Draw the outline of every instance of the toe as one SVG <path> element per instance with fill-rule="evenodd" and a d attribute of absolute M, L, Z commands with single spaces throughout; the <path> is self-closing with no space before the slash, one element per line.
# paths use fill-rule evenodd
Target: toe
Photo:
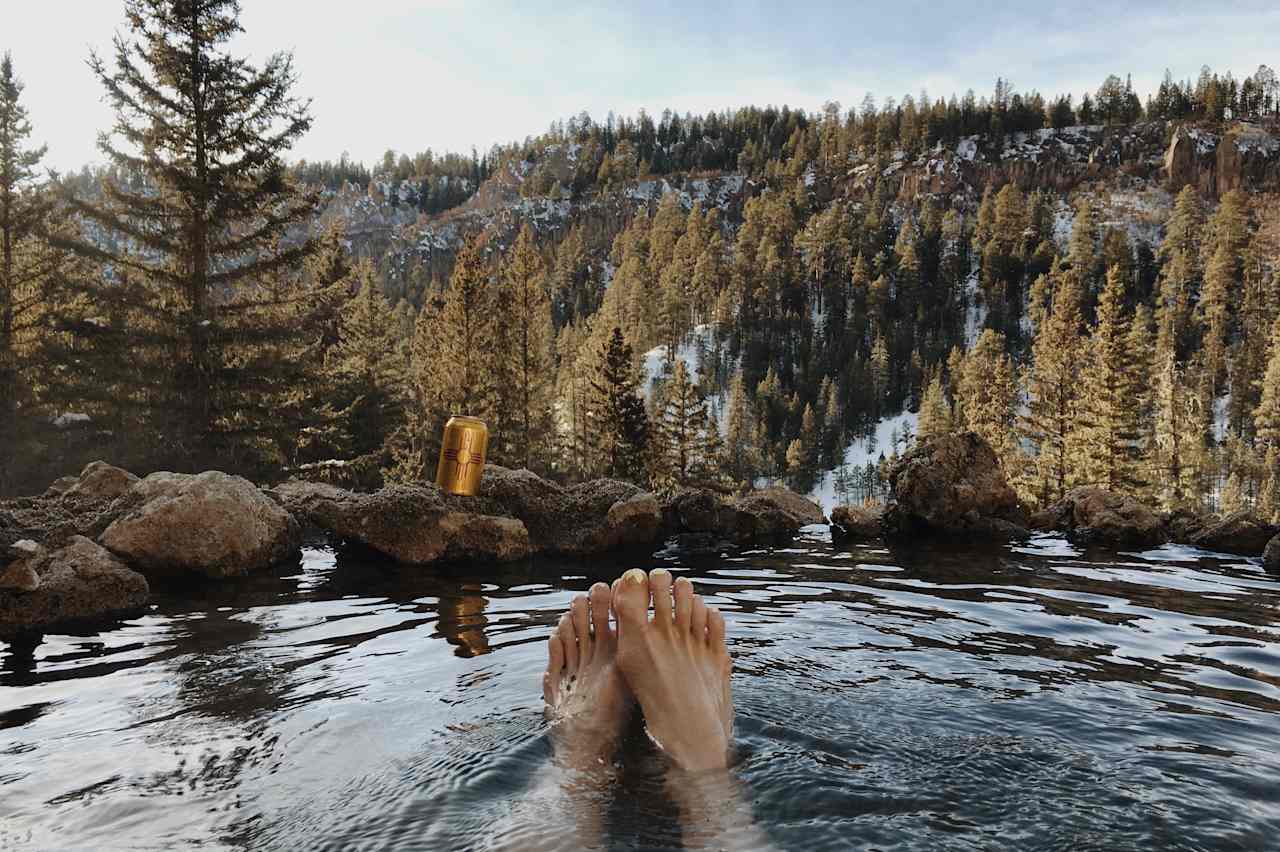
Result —
<path fill-rule="evenodd" d="M 707 642 L 713 647 L 723 647 L 725 642 L 725 623 L 724 618 L 720 611 L 711 606 L 708 610 Z"/>
<path fill-rule="evenodd" d="M 609 612 L 611 597 L 610 587 L 605 584 L 598 582 L 591 587 L 590 594 L 590 606 L 593 634 L 595 642 L 606 641 L 612 639 L 612 632 L 609 625 Z"/>
<path fill-rule="evenodd" d="M 589 628 L 588 598 L 584 595 L 577 595 L 571 603 L 570 613 L 579 648 L 579 664 L 584 667 L 591 661 L 593 654 L 593 644 Z"/>
<path fill-rule="evenodd" d="M 620 629 L 637 628 L 643 626 L 647 615 L 649 593 L 648 584 L 649 580 L 644 571 L 637 569 L 631 569 L 615 582 L 612 597 L 612 605 Z"/>
<path fill-rule="evenodd" d="M 685 632 L 689 631 L 691 626 L 692 602 L 694 597 L 693 586 L 689 579 L 683 576 L 676 579 L 673 588 L 675 624 L 678 631 Z"/>
<path fill-rule="evenodd" d="M 579 648 L 572 618 L 568 612 L 561 616 L 558 626 L 558 635 L 564 651 L 565 659 L 564 674 L 571 675 L 576 674 L 579 664 Z"/>
<path fill-rule="evenodd" d="M 554 702 L 556 691 L 565 663 L 565 654 L 564 647 L 558 633 L 554 633 L 548 640 L 548 665 L 543 677 L 544 700 L 549 704 Z"/>
<path fill-rule="evenodd" d="M 690 632 L 692 636 L 705 642 L 708 614 L 708 608 L 701 595 L 694 594 L 692 598 L 690 618 Z"/>
<path fill-rule="evenodd" d="M 671 590 L 672 582 L 672 575 L 665 569 L 659 568 L 650 572 L 649 579 L 649 584 L 654 614 L 654 623 L 658 625 L 670 625 L 673 619 Z"/>

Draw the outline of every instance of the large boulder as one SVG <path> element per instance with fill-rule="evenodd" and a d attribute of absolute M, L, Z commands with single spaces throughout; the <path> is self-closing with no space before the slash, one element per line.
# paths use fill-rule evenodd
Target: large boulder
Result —
<path fill-rule="evenodd" d="M 3 573 L 7 577 L 19 571 L 27 579 L 26 588 L 5 588 L 0 583 L 0 638 L 9 638 L 27 631 L 41 631 L 59 623 L 136 610 L 146 605 L 149 594 L 147 580 L 90 539 L 75 535 L 61 548 L 51 551 L 32 543 Z"/>
<path fill-rule="evenodd" d="M 1132 496 L 1113 492 L 1094 486 L 1082 486 L 1071 490 L 1045 512 L 1052 520 L 1053 528 L 1066 532 L 1071 541 L 1084 545 L 1097 545 L 1115 547 L 1151 547 L 1160 545 L 1167 540 L 1166 529 L 1163 520 L 1155 511 Z"/>
<path fill-rule="evenodd" d="M 831 514 L 831 522 L 833 537 L 850 541 L 872 541 L 881 538 L 884 506 L 858 506 L 850 505 L 835 507 Z"/>
<path fill-rule="evenodd" d="M 774 541 L 793 535 L 804 526 L 827 523 L 827 519 L 818 504 L 788 489 L 776 486 L 752 491 L 732 502 L 731 506 L 736 513 L 735 530 L 736 540 L 741 543 Z"/>
<path fill-rule="evenodd" d="M 214 470 L 195 475 L 159 472 L 140 480 L 118 501 L 119 515 L 105 530 L 99 538 L 100 543 L 151 577 L 195 574 L 218 578 L 247 574 L 297 556 L 300 544 L 300 528 L 292 516 L 247 480 Z"/>
<path fill-rule="evenodd" d="M 1263 555 L 1263 566 L 1265 570 L 1273 573 L 1280 574 L 1280 533 L 1269 541 L 1265 549 Z"/>
<path fill-rule="evenodd" d="M 954 536 L 978 536 L 1002 538 L 1026 537 L 1026 513 L 1009 483 L 993 449 L 982 437 L 973 432 L 945 434 L 922 439 L 889 468 L 887 475 L 892 496 L 883 517 L 886 533 L 899 537 L 922 533 Z"/>
<path fill-rule="evenodd" d="M 531 552 L 528 529 L 517 519 L 463 508 L 468 504 L 474 506 L 476 501 L 448 501 L 435 486 L 390 486 L 371 494 L 359 494 L 321 483 L 288 482 L 276 488 L 275 493 L 290 511 L 342 539 L 360 543 L 402 563 L 421 565 L 442 561 L 479 560 L 508 561 L 523 558 Z"/>
<path fill-rule="evenodd" d="M 1250 556 L 1257 556 L 1263 553 L 1269 541 L 1280 531 L 1274 526 L 1262 522 L 1249 512 L 1243 510 L 1228 514 L 1205 525 L 1190 536 L 1187 542 L 1195 546 L 1214 551 Z"/>

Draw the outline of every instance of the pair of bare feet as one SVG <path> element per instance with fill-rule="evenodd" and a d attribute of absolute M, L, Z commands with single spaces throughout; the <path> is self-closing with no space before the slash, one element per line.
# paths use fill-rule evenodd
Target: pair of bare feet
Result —
<path fill-rule="evenodd" d="M 587 594 L 575 598 L 549 641 L 547 670 L 543 679 L 544 696 L 552 722 L 557 758 L 580 770 L 607 764 L 638 701 L 650 736 L 678 767 L 692 771 L 726 767 L 734 722 L 730 688 L 731 661 L 725 645 L 725 623 L 720 611 L 706 605 L 686 577 L 675 578 L 663 568 L 646 573 L 632 568 L 610 586 L 597 582 Z"/>

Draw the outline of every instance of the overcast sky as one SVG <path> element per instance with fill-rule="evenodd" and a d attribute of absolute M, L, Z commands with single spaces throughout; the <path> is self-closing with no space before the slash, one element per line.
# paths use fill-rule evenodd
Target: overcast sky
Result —
<path fill-rule="evenodd" d="M 845 3 L 766 0 L 714 3 L 674 0 L 576 3 L 550 0 L 241 0 L 245 33 L 234 48 L 258 61 L 275 50 L 293 50 L 301 95 L 313 99 L 314 130 L 294 148 L 297 158 L 334 159 L 343 152 L 370 162 L 388 148 L 411 153 L 425 149 L 467 151 L 540 133 L 553 121 L 586 110 L 601 121 L 609 110 L 632 115 L 642 106 L 656 116 L 669 107 L 681 112 L 771 104 L 817 110 L 828 99 L 853 107 L 870 91 L 880 100 L 926 89 L 935 97 L 972 88 L 986 94 L 999 74 L 1021 89 L 1046 93 L 1093 91 L 1108 73 L 1131 74 L 1141 94 L 1155 87 L 1167 66 L 1179 79 L 1195 76 L 1203 64 L 1244 77 L 1263 63 L 1280 66 L 1280 4 L 1273 0 L 1209 3 L 1147 1 L 990 3 L 946 0 Z M 12 51 L 38 139 L 51 147 L 45 164 L 64 170 L 100 160 L 94 140 L 112 119 L 85 61 L 91 48 L 109 53 L 111 36 L 123 20 L 120 0 L 45 0 L 7 9 L 0 47 Z"/>

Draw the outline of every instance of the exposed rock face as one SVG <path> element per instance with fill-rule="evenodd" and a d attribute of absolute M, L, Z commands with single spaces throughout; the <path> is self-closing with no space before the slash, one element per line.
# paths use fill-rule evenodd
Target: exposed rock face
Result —
<path fill-rule="evenodd" d="M 214 578 L 242 575 L 294 557 L 300 548 L 300 530 L 294 518 L 245 479 L 212 470 L 196 475 L 161 472 L 152 474 L 135 484 L 116 506 L 122 513 L 104 530 L 99 542 L 150 576 L 199 574 Z"/>
<path fill-rule="evenodd" d="M 291 511 L 342 538 L 361 543 L 398 561 L 417 566 L 443 560 L 486 560 L 507 561 L 525 557 L 531 552 L 528 529 L 517 519 L 468 510 L 459 505 L 450 505 L 435 486 L 390 486 L 372 494 L 360 494 L 319 483 L 289 482 L 277 488 L 276 493 Z"/>
<path fill-rule="evenodd" d="M 1238 511 L 1208 523 L 1189 537 L 1188 542 L 1195 546 L 1214 551 L 1250 556 L 1257 556 L 1262 554 L 1268 543 L 1280 530 L 1269 524 L 1263 523 L 1247 511 Z"/>
<path fill-rule="evenodd" d="M 839 538 L 852 541 L 872 541 L 881 537 L 884 508 L 880 506 L 873 507 L 859 506 L 840 506 L 832 510 L 831 520 L 833 536 Z"/>
<path fill-rule="evenodd" d="M 138 477 L 129 472 L 101 461 L 95 461 L 87 465 L 75 481 L 61 492 L 64 500 L 110 500 L 121 496 L 127 492 L 139 481 Z"/>
<path fill-rule="evenodd" d="M 40 630 L 67 620 L 96 617 L 112 613 L 138 609 L 145 605 L 149 592 L 147 581 L 141 574 L 131 570 L 105 549 L 87 538 L 75 536 L 63 547 L 51 552 L 39 547 L 10 566 L 7 573 L 20 569 L 39 578 L 35 588 L 26 591 L 0 590 L 0 637 L 10 637 L 22 631 Z"/>
<path fill-rule="evenodd" d="M 1280 534 L 1270 540 L 1265 549 L 1263 555 L 1263 565 L 1264 569 L 1271 573 L 1280 574 Z"/>
<path fill-rule="evenodd" d="M 1100 545 L 1118 547 L 1146 547 L 1157 546 L 1168 540 L 1163 520 L 1149 507 L 1130 496 L 1116 493 L 1092 486 L 1074 488 L 1044 513 L 1054 528 L 1064 531 L 1073 541 L 1085 545 Z"/>
<path fill-rule="evenodd" d="M 884 528 L 888 534 L 900 536 L 915 534 L 972 535 L 1006 538 L 1027 536 L 1026 515 L 989 444 L 976 433 L 947 434 L 923 439 L 890 468 L 888 476 L 892 497 L 884 515 Z"/>
<path fill-rule="evenodd" d="M 1242 123 L 1232 127 L 1224 136 L 1181 124 L 1175 131 L 1164 157 L 1164 172 L 1168 188 L 1175 192 L 1190 184 L 1205 196 L 1221 195 L 1242 188 L 1265 189 L 1274 187 L 1280 180 L 1280 140 L 1262 128 Z"/>

